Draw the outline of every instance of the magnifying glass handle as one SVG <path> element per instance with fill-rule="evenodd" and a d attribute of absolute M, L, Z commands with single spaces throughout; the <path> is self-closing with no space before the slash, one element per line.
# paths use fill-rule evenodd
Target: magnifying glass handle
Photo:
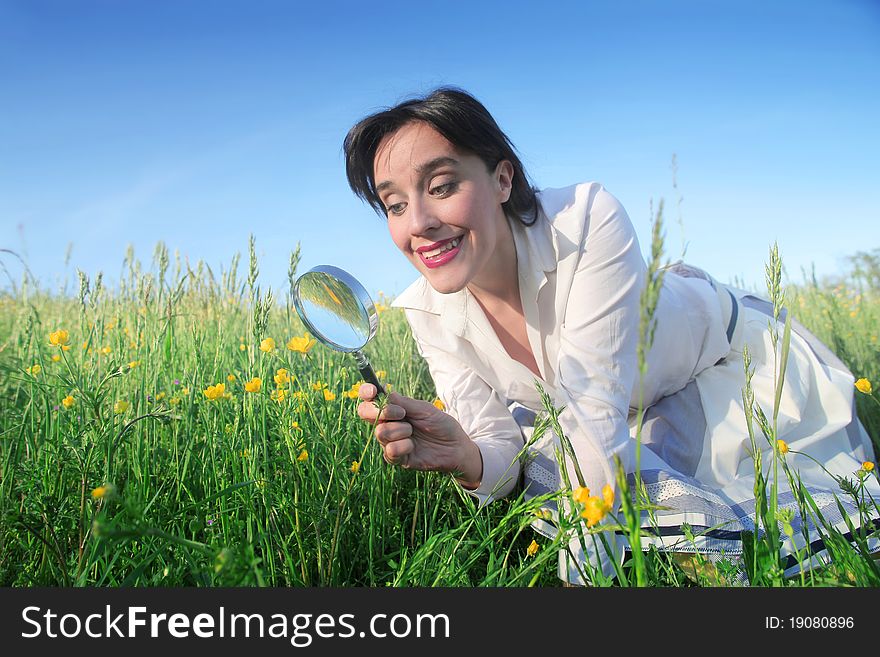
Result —
<path fill-rule="evenodd" d="M 362 377 L 366 383 L 374 384 L 377 390 L 377 397 L 387 394 L 379 382 L 371 365 L 365 354 L 359 350 L 352 353 L 356 356 L 358 368 Z"/>

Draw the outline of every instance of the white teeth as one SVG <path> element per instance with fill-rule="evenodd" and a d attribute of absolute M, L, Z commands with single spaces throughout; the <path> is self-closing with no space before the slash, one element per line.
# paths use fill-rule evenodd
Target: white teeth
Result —
<path fill-rule="evenodd" d="M 439 248 L 422 254 L 425 258 L 434 258 L 438 256 L 442 253 L 446 251 L 450 250 L 456 247 L 460 242 L 460 238 L 455 238 L 443 246 Z"/>

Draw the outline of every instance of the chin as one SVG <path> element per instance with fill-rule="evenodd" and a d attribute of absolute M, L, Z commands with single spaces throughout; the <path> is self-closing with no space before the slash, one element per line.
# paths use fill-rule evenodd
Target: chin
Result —
<path fill-rule="evenodd" d="M 437 292 L 441 294 L 452 294 L 460 291 L 466 287 L 466 281 L 453 281 L 443 277 L 432 277 L 429 273 L 423 274 L 432 288 Z"/>
<path fill-rule="evenodd" d="M 452 294 L 461 291 L 466 285 L 455 286 L 444 283 L 439 283 L 432 281 L 429 277 L 428 281 L 432 288 L 437 292 L 441 294 Z"/>

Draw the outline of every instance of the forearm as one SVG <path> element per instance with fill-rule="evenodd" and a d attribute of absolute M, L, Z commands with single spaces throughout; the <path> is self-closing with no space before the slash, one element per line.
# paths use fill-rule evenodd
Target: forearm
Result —
<path fill-rule="evenodd" d="M 460 473 L 457 479 L 458 483 L 464 488 L 468 490 L 475 490 L 479 488 L 483 474 L 483 464 L 482 455 L 478 446 L 470 439 L 463 445 L 462 454 L 457 472 Z"/>

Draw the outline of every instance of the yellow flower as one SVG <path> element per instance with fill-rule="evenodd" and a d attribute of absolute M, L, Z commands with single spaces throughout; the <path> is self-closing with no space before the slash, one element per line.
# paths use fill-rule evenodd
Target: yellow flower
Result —
<path fill-rule="evenodd" d="M 336 394 L 331 391 L 326 389 L 322 391 L 324 396 L 325 401 L 332 401 L 336 399 Z"/>
<path fill-rule="evenodd" d="M 233 374 L 229 374 L 227 377 L 227 381 L 229 382 L 233 382 L 236 380 L 236 376 Z"/>
<path fill-rule="evenodd" d="M 308 451 L 305 449 L 303 449 L 297 458 L 297 461 L 302 462 L 306 461 L 309 457 Z"/>
<path fill-rule="evenodd" d="M 97 500 L 105 498 L 111 495 L 115 490 L 113 484 L 105 484 L 97 487 L 92 490 L 91 495 L 92 499 Z"/>
<path fill-rule="evenodd" d="M 126 412 L 130 406 L 130 404 L 128 401 L 120 400 L 114 404 L 114 410 L 113 408 L 115 414 L 122 414 Z"/>
<path fill-rule="evenodd" d="M 357 473 L 359 471 L 360 465 L 358 461 L 353 461 L 350 467 L 350 471 L 353 473 Z"/>
<path fill-rule="evenodd" d="M 181 389 L 181 393 L 184 397 L 185 396 L 189 395 L 190 392 L 188 387 L 185 387 Z"/>
<path fill-rule="evenodd" d="M 573 491 L 572 496 L 575 501 L 583 505 L 590 496 L 590 492 L 589 488 L 585 487 L 578 487 Z"/>
<path fill-rule="evenodd" d="M 277 371 L 274 377 L 274 381 L 278 386 L 282 387 L 290 383 L 291 378 L 287 369 L 281 368 L 277 370 Z"/>
<path fill-rule="evenodd" d="M 596 496 L 592 496 L 587 499 L 584 505 L 584 509 L 580 515 L 587 520 L 587 526 L 592 527 L 602 520 L 610 510 L 603 499 Z"/>
<path fill-rule="evenodd" d="M 870 381 L 865 378 L 861 378 L 855 382 L 855 386 L 858 390 L 864 394 L 871 394 L 873 389 Z"/>
<path fill-rule="evenodd" d="M 534 556 L 538 552 L 539 548 L 538 544 L 534 539 L 530 544 L 527 549 L 527 555 L 530 557 Z"/>
<path fill-rule="evenodd" d="M 311 387 L 315 391 L 319 391 L 323 390 L 326 386 L 327 385 L 319 381 L 313 383 Z"/>
<path fill-rule="evenodd" d="M 297 421 L 292 421 L 290 427 L 294 430 L 299 429 L 299 425 Z"/>
<path fill-rule="evenodd" d="M 442 411 L 446 411 L 446 407 L 444 403 L 441 399 L 438 398 L 433 401 L 433 405 L 437 408 Z"/>
<path fill-rule="evenodd" d="M 352 385 L 351 389 L 350 389 L 345 393 L 348 398 L 353 399 L 357 399 L 359 394 L 359 387 L 365 382 L 361 381 Z"/>
<path fill-rule="evenodd" d="M 72 395 L 68 395 L 62 400 L 62 404 L 64 407 L 68 409 L 72 407 L 75 403 L 75 399 Z"/>
<path fill-rule="evenodd" d="M 375 372 L 377 379 L 381 380 L 385 378 L 387 374 L 385 370 L 379 370 Z"/>
<path fill-rule="evenodd" d="M 279 403 L 285 400 L 287 393 L 286 389 L 277 389 L 273 390 L 270 396 L 272 400 L 279 402 Z"/>
<path fill-rule="evenodd" d="M 69 341 L 69 333 L 67 330 L 59 329 L 49 334 L 50 345 L 62 347 L 68 345 Z"/>
<path fill-rule="evenodd" d="M 58 354 L 53 354 L 51 358 L 53 362 L 58 362 L 61 360 L 61 356 Z"/>
<path fill-rule="evenodd" d="M 311 339 L 307 333 L 300 337 L 292 337 L 286 344 L 288 350 L 299 352 L 305 354 L 316 344 L 316 340 L 312 337 Z"/>
<path fill-rule="evenodd" d="M 208 386 L 203 392 L 203 393 L 207 399 L 212 401 L 220 398 L 224 395 L 225 391 L 225 384 L 219 383 L 213 386 Z"/>
<path fill-rule="evenodd" d="M 609 511 L 613 509 L 614 503 L 614 492 L 612 488 L 608 483 L 603 487 L 602 492 L 603 500 Z"/>
<path fill-rule="evenodd" d="M 35 364 L 29 368 L 25 369 L 27 370 L 25 371 L 33 376 L 37 376 L 40 373 L 42 368 L 39 364 Z"/>
<path fill-rule="evenodd" d="M 108 355 L 112 352 L 112 349 L 108 346 L 106 346 L 101 349 L 101 353 Z"/>
<path fill-rule="evenodd" d="M 785 454 L 789 452 L 789 448 L 786 442 L 779 438 L 776 442 L 777 448 L 780 454 Z"/>
<path fill-rule="evenodd" d="M 163 390 L 163 392 L 159 392 L 155 397 L 156 401 L 160 401 L 166 397 L 166 394 Z"/>
<path fill-rule="evenodd" d="M 240 351 L 245 351 L 247 347 L 246 346 L 246 345 L 242 343 L 239 346 Z"/>
<path fill-rule="evenodd" d="M 267 353 L 271 353 L 275 348 L 275 342 L 273 338 L 269 337 L 262 340 L 260 344 L 260 349 Z"/>
<path fill-rule="evenodd" d="M 133 369 L 137 367 L 140 363 L 140 361 L 138 360 L 133 360 L 128 363 L 128 365 L 129 369 Z"/>
<path fill-rule="evenodd" d="M 376 302 L 375 307 L 377 314 L 379 314 L 387 310 L 388 306 L 384 304 Z"/>
<path fill-rule="evenodd" d="M 248 458 L 249 456 L 249 450 L 247 449 L 243 449 L 245 450 L 240 451 L 240 456 L 242 456 L 244 458 Z"/>
<path fill-rule="evenodd" d="M 181 402 L 180 398 L 176 396 L 172 396 L 174 397 L 169 398 L 169 404 L 173 406 L 175 406 Z"/>
<path fill-rule="evenodd" d="M 866 472 L 871 472 L 873 471 L 875 466 L 873 462 L 869 461 L 866 461 L 862 463 L 862 470 Z"/>
<path fill-rule="evenodd" d="M 262 384 L 261 378 L 257 377 L 253 377 L 251 380 L 245 383 L 245 388 L 246 392 L 255 393 L 260 392 Z"/>

